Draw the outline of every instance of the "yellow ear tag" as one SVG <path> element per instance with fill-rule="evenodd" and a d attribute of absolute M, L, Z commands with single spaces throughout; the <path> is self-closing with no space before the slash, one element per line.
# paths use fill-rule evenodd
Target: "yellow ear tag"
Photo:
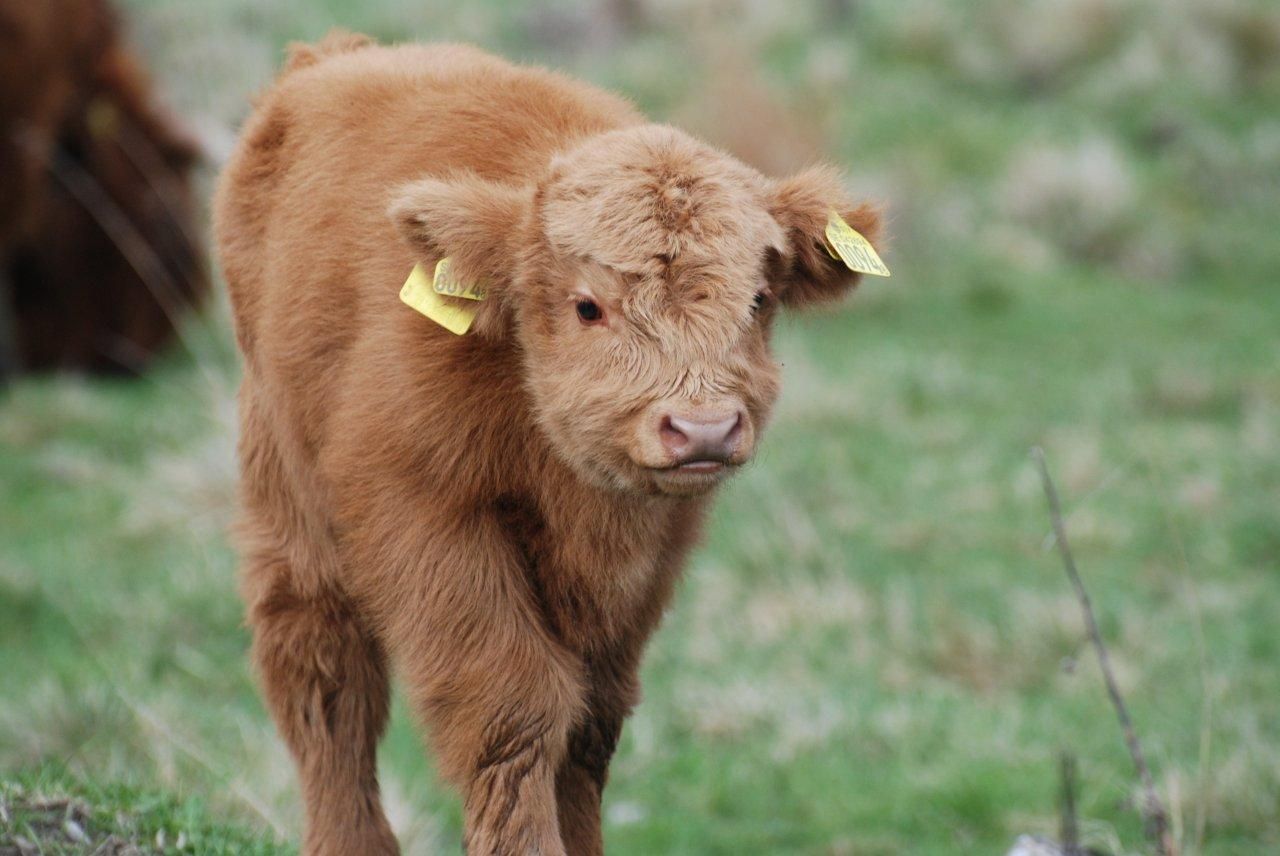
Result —
<path fill-rule="evenodd" d="M 832 210 L 825 231 L 828 244 L 828 252 L 832 257 L 841 259 L 851 271 L 887 277 L 891 273 L 870 242 L 861 234 L 852 228 L 836 211 Z"/>
<path fill-rule="evenodd" d="M 479 309 L 478 301 L 483 299 L 484 294 L 482 290 L 460 284 L 452 278 L 448 258 L 438 261 L 435 270 L 434 281 L 429 281 L 421 264 L 415 265 L 400 292 L 402 302 L 457 335 L 463 335 L 468 331 Z M 456 292 L 446 291 L 449 287 L 457 288 Z M 465 293 L 468 299 L 461 299 Z"/>

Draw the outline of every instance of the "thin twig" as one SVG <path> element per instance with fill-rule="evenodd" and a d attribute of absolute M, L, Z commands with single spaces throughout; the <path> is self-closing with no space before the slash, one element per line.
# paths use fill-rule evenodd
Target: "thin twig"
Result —
<path fill-rule="evenodd" d="M 1129 712 L 1121 694 L 1111 666 L 1108 652 L 1100 633 L 1090 599 L 1079 574 L 1066 535 L 1058 493 L 1048 469 L 1043 449 L 1034 447 L 1031 454 L 1038 465 L 1049 508 L 1058 551 L 1081 606 L 1087 630 L 1096 652 L 1109 696 L 1123 730 L 1125 741 L 1141 782 L 1144 793 L 1142 812 L 1147 836 L 1156 845 L 1158 856 L 1176 856 L 1177 851 L 1169 831 L 1168 814 L 1155 789 L 1154 782 Z"/>

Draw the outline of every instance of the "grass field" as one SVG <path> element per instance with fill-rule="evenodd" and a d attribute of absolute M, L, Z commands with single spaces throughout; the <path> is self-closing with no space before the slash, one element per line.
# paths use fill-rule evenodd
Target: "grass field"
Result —
<path fill-rule="evenodd" d="M 757 463 L 727 488 L 644 670 L 645 700 L 627 727 L 606 796 L 606 842 L 615 853 L 1001 854 L 1019 832 L 1055 833 L 1058 752 L 1078 757 L 1085 837 L 1113 854 L 1146 852 L 1134 806 L 1135 778 L 1054 548 L 1030 448 L 1042 445 L 1064 495 L 1073 545 L 1184 854 L 1280 852 L 1280 34 L 1280 9 L 1264 0 L 1111 0 L 719 4 L 714 15 L 682 0 L 642 2 L 648 21 L 639 30 L 593 7 L 444 2 L 128 0 L 139 42 L 176 102 L 214 141 L 241 118 L 288 40 L 316 38 L 335 22 L 390 38 L 462 38 L 620 88 L 657 116 L 681 121 L 770 168 L 790 167 L 819 151 L 847 166 L 855 189 L 890 201 L 893 279 L 868 282 L 841 312 L 788 320 L 779 338 L 788 388 Z M 21 381 L 0 402 L 0 780 L 30 823 L 32 799 L 70 793 L 129 834 L 175 853 L 292 852 L 300 816 L 290 765 L 252 686 L 225 527 L 232 497 L 235 358 L 220 304 L 191 324 L 180 348 L 137 383 L 61 377 Z M 387 802 L 408 854 L 455 851 L 460 834 L 458 801 L 434 779 L 408 712 L 399 704 L 381 758 Z"/>

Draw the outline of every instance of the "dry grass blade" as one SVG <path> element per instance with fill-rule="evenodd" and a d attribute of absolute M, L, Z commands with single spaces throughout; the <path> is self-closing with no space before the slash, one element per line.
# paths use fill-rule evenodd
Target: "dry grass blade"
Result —
<path fill-rule="evenodd" d="M 1058 551 L 1081 606 L 1087 629 L 1097 655 L 1108 693 L 1121 725 L 1128 749 L 1138 773 L 1144 793 L 1142 812 L 1147 835 L 1155 843 L 1159 856 L 1177 856 L 1177 849 L 1170 832 L 1167 812 L 1155 789 L 1153 779 L 1130 715 L 1115 678 L 1107 649 L 1099 630 L 1090 598 L 1079 574 L 1066 535 L 1058 493 L 1048 469 L 1043 449 L 1036 447 L 1031 451 L 1039 469 L 1049 508 Z"/>
<path fill-rule="evenodd" d="M 1154 459 L 1147 457 L 1144 464 L 1153 495 L 1159 498 L 1166 529 L 1175 548 L 1181 569 L 1186 602 L 1189 610 L 1200 674 L 1201 694 L 1201 721 L 1197 778 L 1198 782 L 1192 837 L 1192 852 L 1203 853 L 1207 826 L 1208 812 L 1207 804 L 1214 785 L 1210 768 L 1213 728 L 1215 690 L 1211 680 L 1211 669 L 1204 631 L 1204 619 L 1191 566 L 1190 554 L 1168 498 L 1170 494 L 1162 474 Z"/>
<path fill-rule="evenodd" d="M 47 156 L 40 150 L 37 139 L 28 130 L 16 133 L 15 139 L 41 160 L 49 173 L 90 215 L 113 243 L 158 304 L 184 346 L 196 361 L 211 388 L 217 389 L 218 382 L 212 369 L 212 358 L 183 327 L 182 318 L 188 308 L 177 284 L 166 270 L 162 259 L 126 214 L 113 200 L 95 177 L 60 150 L 55 150 Z"/>
<path fill-rule="evenodd" d="M 1064 750 L 1060 760 L 1061 784 L 1061 830 L 1060 835 L 1064 856 L 1081 856 L 1079 845 L 1078 821 L 1075 798 L 1076 780 L 1074 755 Z"/>
<path fill-rule="evenodd" d="M 181 178 L 166 163 L 156 145 L 128 117 L 120 116 L 117 132 L 121 140 L 120 150 L 137 172 L 141 175 L 156 198 L 165 209 L 171 222 L 175 225 L 193 255 L 199 257 L 202 252 L 201 243 L 184 214 L 185 204 L 180 192 Z"/>

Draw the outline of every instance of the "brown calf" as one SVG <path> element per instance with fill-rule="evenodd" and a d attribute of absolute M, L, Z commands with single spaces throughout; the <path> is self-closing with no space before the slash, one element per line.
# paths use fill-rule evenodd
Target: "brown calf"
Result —
<path fill-rule="evenodd" d="M 132 53 L 123 44 L 115 14 L 106 0 L 0 0 L 0 371 L 81 368 L 93 370 L 138 370 L 172 335 L 179 316 L 201 297 L 206 284 L 189 177 L 199 151 L 192 140 L 154 101 L 153 90 Z"/>
<path fill-rule="evenodd" d="M 429 731 L 441 770 L 462 792 L 469 853 L 599 854 L 601 790 L 623 722 L 638 698 L 637 667 L 719 480 L 749 459 L 779 387 L 767 340 L 777 308 L 837 298 L 856 280 L 821 244 L 831 207 L 865 234 L 877 231 L 873 209 L 848 205 L 836 174 L 821 168 L 776 182 L 670 127 L 649 124 L 623 99 L 555 74 L 512 65 L 472 48 L 446 45 L 378 47 L 361 37 L 336 34 L 317 46 L 295 48 L 284 74 L 259 102 L 217 190 L 215 228 L 246 364 L 241 400 L 243 587 L 264 694 L 299 767 L 307 810 L 306 854 L 395 853 L 397 848 L 379 804 L 374 751 L 387 719 L 389 671 L 393 662 Z M 488 286 L 471 331 L 458 337 L 407 307 L 396 295 L 411 268 L 448 256 L 463 279 Z"/>

